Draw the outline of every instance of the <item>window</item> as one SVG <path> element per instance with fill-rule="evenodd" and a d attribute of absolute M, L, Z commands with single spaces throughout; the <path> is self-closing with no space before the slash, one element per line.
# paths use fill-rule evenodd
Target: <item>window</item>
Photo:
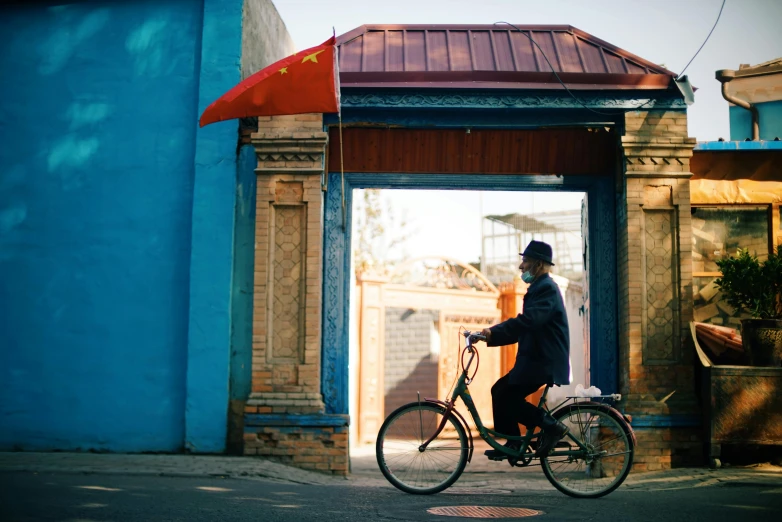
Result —
<path fill-rule="evenodd" d="M 721 294 L 713 281 L 721 275 L 716 264 L 717 260 L 727 255 L 734 256 L 739 248 L 745 248 L 762 260 L 768 257 L 770 240 L 770 206 L 733 206 L 727 207 L 709 206 L 707 207 L 692 207 L 693 247 L 693 277 L 694 321 L 704 322 L 738 328 L 741 319 L 748 316 L 741 315 L 721 299 Z"/>

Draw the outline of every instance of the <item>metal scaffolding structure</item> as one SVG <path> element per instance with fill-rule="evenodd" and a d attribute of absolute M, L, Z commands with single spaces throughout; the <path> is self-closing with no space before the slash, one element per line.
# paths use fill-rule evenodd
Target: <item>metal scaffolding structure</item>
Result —
<path fill-rule="evenodd" d="M 553 248 L 555 266 L 555 272 L 572 280 L 580 280 L 583 269 L 581 219 L 581 209 L 526 215 L 524 214 L 490 215 L 482 218 L 482 251 L 480 269 L 493 284 L 511 280 L 518 275 L 519 254 L 532 239 L 548 242 Z"/>

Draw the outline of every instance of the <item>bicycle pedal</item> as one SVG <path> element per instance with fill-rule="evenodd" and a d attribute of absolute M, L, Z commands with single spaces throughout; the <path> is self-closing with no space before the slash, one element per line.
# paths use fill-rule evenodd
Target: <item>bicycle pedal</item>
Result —
<path fill-rule="evenodd" d="M 507 459 L 508 457 L 504 455 L 502 456 L 491 456 L 487 455 L 487 458 L 492 461 L 502 461 Z"/>
<path fill-rule="evenodd" d="M 489 460 L 496 461 L 500 461 L 505 460 L 509 457 L 507 455 L 503 454 L 498 455 L 494 454 L 490 454 L 489 452 L 493 452 L 493 450 L 485 450 L 484 454 Z"/>

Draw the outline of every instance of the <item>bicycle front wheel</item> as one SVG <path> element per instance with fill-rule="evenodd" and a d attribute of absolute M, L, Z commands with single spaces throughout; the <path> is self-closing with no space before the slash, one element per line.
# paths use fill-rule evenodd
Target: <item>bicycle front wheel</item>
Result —
<path fill-rule="evenodd" d="M 421 450 L 421 445 L 435 433 L 445 414 L 445 408 L 432 403 L 411 403 L 399 408 L 389 415 L 380 429 L 376 444 L 376 458 L 381 471 L 388 481 L 402 491 L 413 494 L 434 494 L 446 489 L 458 479 L 466 466 L 469 448 L 466 433 L 460 421 L 452 414 L 448 416 L 445 427 L 425 449 Z"/>
<path fill-rule="evenodd" d="M 573 404 L 555 412 L 553 416 L 569 428 L 571 433 L 560 441 L 549 456 L 541 459 L 542 469 L 548 480 L 559 490 L 567 495 L 579 498 L 595 498 L 603 496 L 615 490 L 625 479 L 629 473 L 633 459 L 634 449 L 629 427 L 611 411 L 592 405 L 583 405 Z M 569 435 L 580 441 L 586 449 L 580 447 Z"/>

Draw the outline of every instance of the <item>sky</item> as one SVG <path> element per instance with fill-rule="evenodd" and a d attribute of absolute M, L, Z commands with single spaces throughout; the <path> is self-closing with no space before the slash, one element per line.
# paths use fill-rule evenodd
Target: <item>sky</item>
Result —
<path fill-rule="evenodd" d="M 717 18 L 722 0 L 451 0 L 273 0 L 298 50 L 320 44 L 332 34 L 332 27 L 339 35 L 365 24 L 492 24 L 501 20 L 517 24 L 560 24 L 573 26 L 679 74 L 704 41 Z M 782 39 L 779 34 L 782 17 L 782 0 L 727 0 L 719 22 L 709 40 L 685 72 L 697 90 L 694 104 L 688 108 L 688 134 L 700 141 L 712 141 L 722 137 L 729 139 L 728 103 L 722 98 L 714 73 L 720 69 L 737 69 L 743 63 L 755 65 L 782 56 Z M 424 230 L 410 238 L 408 247 L 417 255 L 440 254 L 474 262 L 480 249 L 480 240 L 475 249 L 466 249 L 443 235 L 425 231 L 432 228 L 432 218 L 443 219 L 447 214 L 449 222 L 467 235 L 480 237 L 480 215 L 475 193 L 386 191 L 386 196 L 398 213 L 405 214 L 413 229 Z M 528 213 L 531 208 L 557 210 L 580 207 L 580 195 L 574 194 L 511 193 L 484 193 L 483 206 L 498 214 L 515 212 Z"/>

